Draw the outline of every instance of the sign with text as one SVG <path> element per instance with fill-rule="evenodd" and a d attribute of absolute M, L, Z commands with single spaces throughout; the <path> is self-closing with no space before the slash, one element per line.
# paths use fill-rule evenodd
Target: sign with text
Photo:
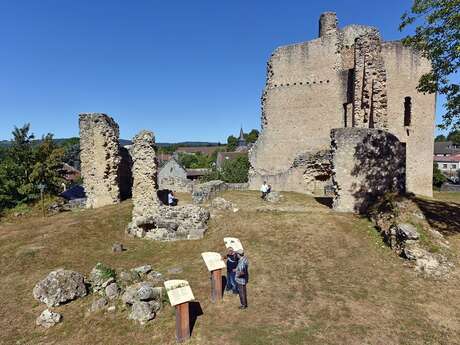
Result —
<path fill-rule="evenodd" d="M 189 302 L 195 299 L 192 291 L 190 286 L 188 282 L 184 280 L 169 280 L 164 282 L 164 284 L 171 306 L 175 306 L 187 302 Z"/>
<path fill-rule="evenodd" d="M 230 237 L 226 237 L 225 236 L 224 241 L 226 248 L 230 248 L 229 247 L 233 248 L 234 251 L 243 250 L 243 247 L 239 239 L 237 238 Z"/>
<path fill-rule="evenodd" d="M 216 252 L 205 252 L 201 254 L 201 255 L 207 267 L 208 271 L 212 271 L 224 268 L 226 267 L 226 265 L 222 258 L 220 254 Z"/>

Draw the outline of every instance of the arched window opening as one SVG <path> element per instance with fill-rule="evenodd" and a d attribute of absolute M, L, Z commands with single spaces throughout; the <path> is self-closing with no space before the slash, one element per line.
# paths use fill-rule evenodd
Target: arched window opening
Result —
<path fill-rule="evenodd" d="M 405 97 L 404 102 L 404 126 L 410 126 L 411 124 L 411 105 L 412 107 L 411 101 L 411 97 Z"/>

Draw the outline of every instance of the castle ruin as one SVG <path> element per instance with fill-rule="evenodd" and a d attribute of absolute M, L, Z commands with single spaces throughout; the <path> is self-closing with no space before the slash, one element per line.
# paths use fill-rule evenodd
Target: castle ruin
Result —
<path fill-rule="evenodd" d="M 249 179 L 250 187 L 257 190 L 265 179 L 276 190 L 280 190 L 322 195 L 325 187 L 330 185 L 334 190 L 334 204 L 337 210 L 359 210 L 361 202 L 341 204 L 341 200 L 347 200 L 346 194 L 352 195 L 365 185 L 372 189 L 372 185 L 362 179 L 366 174 L 355 173 L 362 178 L 346 186 L 337 182 L 346 180 L 342 174 L 346 173 L 353 180 L 352 171 L 359 171 L 347 165 L 352 161 L 359 166 L 359 152 L 365 147 L 371 151 L 375 160 L 371 165 L 376 169 L 381 163 L 381 169 L 395 165 L 399 170 L 389 178 L 385 172 L 380 176 L 383 180 L 369 195 L 383 193 L 382 185 L 393 186 L 396 191 L 406 190 L 420 195 L 432 196 L 432 161 L 435 105 L 435 94 L 421 94 L 416 90 L 420 77 L 431 70 L 430 62 L 397 41 L 388 42 L 382 41 L 378 29 L 369 26 L 351 25 L 338 29 L 336 13 L 326 12 L 321 15 L 319 22 L 319 37 L 310 41 L 281 47 L 275 50 L 267 64 L 267 78 L 262 97 L 262 130 L 258 140 L 250 152 L 251 169 Z M 347 155 L 340 155 L 342 148 L 333 145 L 348 145 Z M 371 138 L 386 138 L 379 152 L 378 141 Z M 365 129 L 369 133 L 357 132 L 351 129 Z M 340 159 L 345 156 L 352 160 L 347 162 Z M 346 129 L 339 132 L 333 129 Z"/>
<path fill-rule="evenodd" d="M 116 122 L 112 118 L 105 114 L 97 113 L 84 113 L 79 115 L 81 173 L 87 198 L 86 205 L 87 208 L 95 208 L 119 203 L 120 199 L 119 176 L 118 171 L 121 160 L 119 145 L 119 128 Z"/>

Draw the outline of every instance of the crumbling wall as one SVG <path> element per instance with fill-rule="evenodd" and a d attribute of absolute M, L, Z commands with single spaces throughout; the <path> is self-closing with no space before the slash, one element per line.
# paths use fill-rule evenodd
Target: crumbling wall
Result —
<path fill-rule="evenodd" d="M 86 205 L 87 208 L 95 208 L 118 203 L 120 200 L 119 177 L 119 164 L 121 160 L 119 149 L 119 130 L 118 126 L 114 120 L 106 114 L 96 113 L 84 113 L 79 115 L 80 139 L 80 146 L 81 174 L 87 198 Z"/>
<path fill-rule="evenodd" d="M 376 30 L 358 37 L 355 42 L 354 82 L 353 113 L 353 127 L 372 128 L 387 129 L 387 104 L 386 81 L 386 72 L 382 55 L 382 48 L 379 34 Z"/>
<path fill-rule="evenodd" d="M 132 210 L 133 219 L 142 216 L 148 216 L 154 214 L 160 203 L 157 194 L 158 189 L 157 182 L 157 162 L 155 148 L 155 138 L 153 133 L 148 131 L 142 131 L 134 137 L 131 152 L 133 162 L 132 171 L 134 184 L 132 192 L 133 212 Z"/>
<path fill-rule="evenodd" d="M 171 190 L 175 192 L 184 192 L 191 193 L 193 189 L 194 183 L 194 181 L 174 176 L 169 176 L 167 177 L 159 178 L 159 189 L 162 190 Z"/>
<path fill-rule="evenodd" d="M 200 207 L 193 205 L 176 206 L 172 207 L 168 206 L 163 206 L 157 196 L 158 189 L 157 182 L 157 164 L 155 148 L 155 141 L 153 133 L 148 131 L 142 131 L 134 137 L 131 151 L 133 162 L 133 203 L 132 222 L 128 225 L 127 233 L 133 236 L 148 239 L 166 241 L 185 239 L 195 239 L 202 238 L 207 228 L 207 224 L 210 215 L 208 211 Z"/>
<path fill-rule="evenodd" d="M 333 208 L 338 211 L 364 213 L 371 204 L 380 196 L 388 192 L 403 193 L 405 189 L 405 146 L 394 135 L 381 130 L 357 128 L 340 128 L 331 131 L 332 161 L 332 179 L 334 190 Z"/>

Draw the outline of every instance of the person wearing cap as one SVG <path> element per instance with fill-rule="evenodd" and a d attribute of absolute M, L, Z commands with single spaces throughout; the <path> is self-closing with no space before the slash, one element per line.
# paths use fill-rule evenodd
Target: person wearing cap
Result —
<path fill-rule="evenodd" d="M 234 251 L 232 247 L 228 247 L 228 251 L 225 257 L 226 258 L 227 274 L 226 291 L 231 291 L 235 294 L 238 294 L 238 290 L 236 280 L 235 280 L 237 264 L 238 264 L 238 260 L 236 252 Z"/>
<path fill-rule="evenodd" d="M 248 307 L 247 296 L 247 291 L 246 286 L 248 282 L 249 278 L 248 269 L 249 264 L 247 256 L 244 253 L 242 249 L 236 251 L 238 259 L 238 263 L 236 269 L 236 274 L 235 279 L 237 284 L 240 301 L 240 305 L 239 309 L 245 309 Z"/>

